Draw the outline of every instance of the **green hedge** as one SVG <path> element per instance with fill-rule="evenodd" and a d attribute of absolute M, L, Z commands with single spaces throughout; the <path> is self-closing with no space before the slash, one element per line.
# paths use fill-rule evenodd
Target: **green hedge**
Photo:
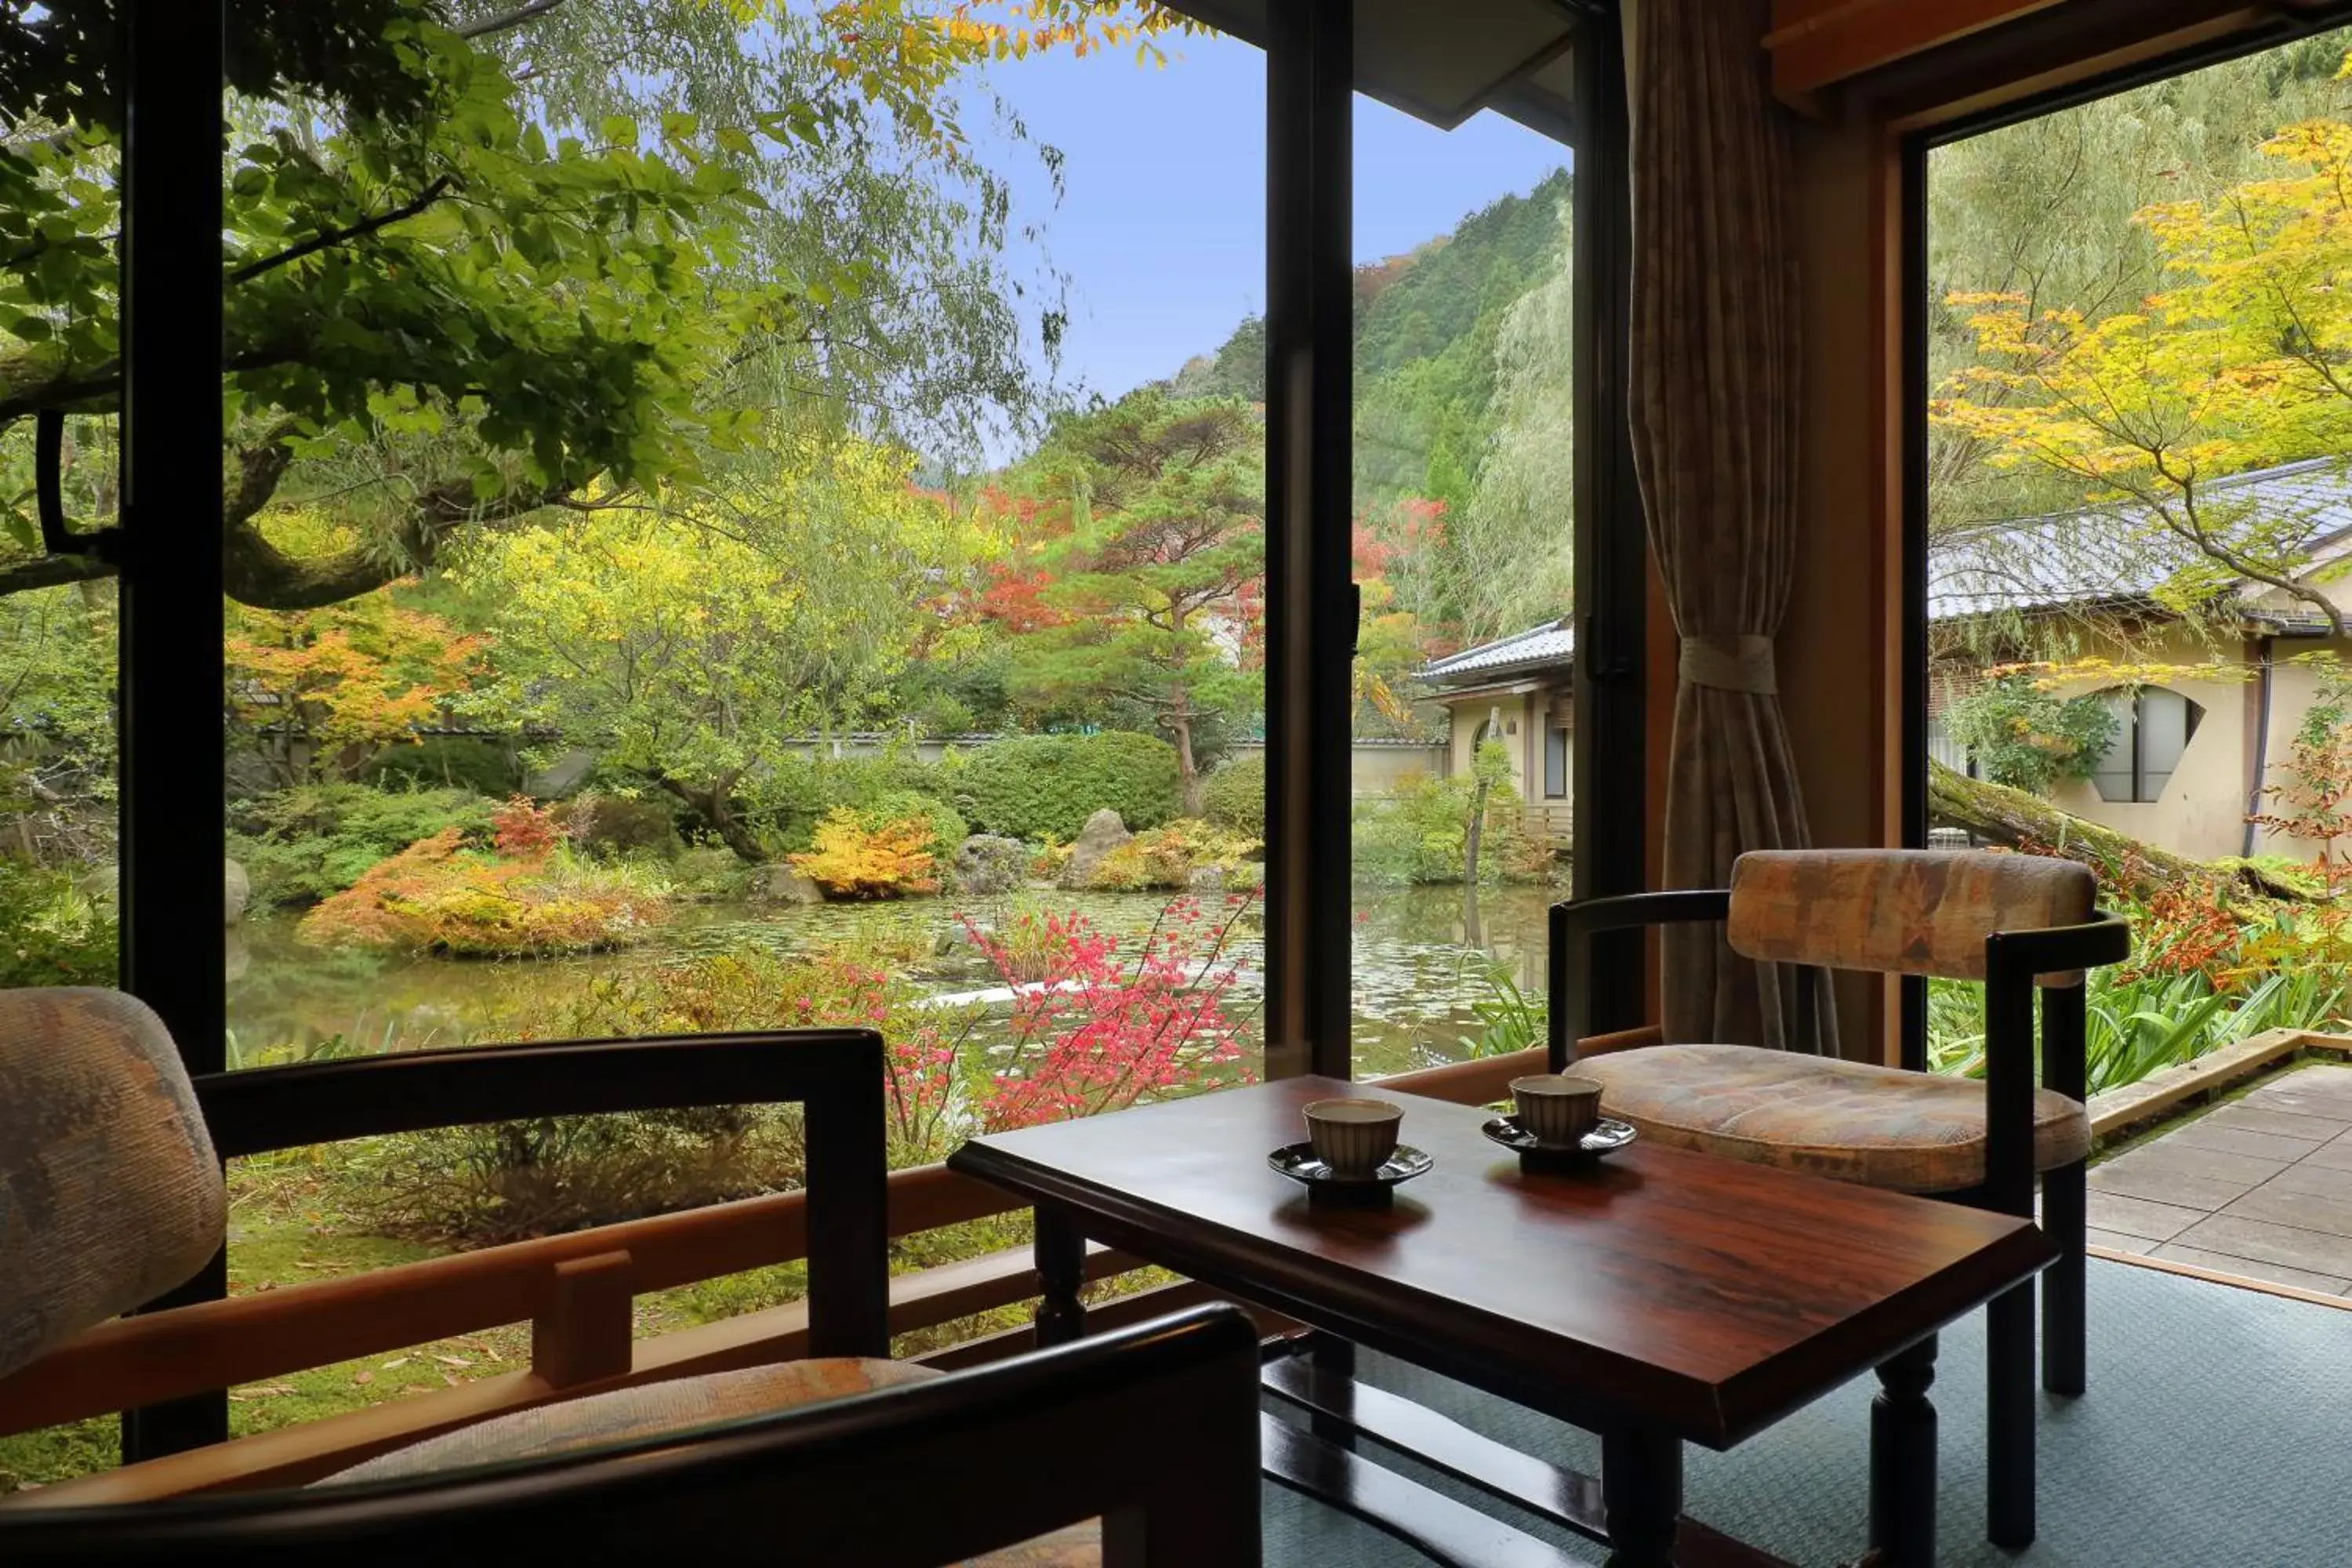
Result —
<path fill-rule="evenodd" d="M 1263 753 L 1229 762 L 1212 773 L 1202 785 L 1202 815 L 1220 826 L 1262 839 L 1265 836 L 1266 770 Z"/>
<path fill-rule="evenodd" d="M 434 736 L 387 747 L 368 762 L 361 773 L 361 782 L 383 791 L 458 788 L 500 799 L 519 790 L 523 775 L 511 755 L 502 747 L 488 740 L 467 736 Z"/>
<path fill-rule="evenodd" d="M 1131 832 L 1157 826 L 1177 816 L 1181 799 L 1174 747 L 1153 737 L 1130 731 L 1105 731 L 1093 734 L 1023 736 L 991 742 L 961 759 L 952 770 L 954 795 L 969 818 L 983 831 L 1032 841 L 1049 837 L 1066 843 L 1075 838 L 1089 816 L 1105 807 L 1117 811 Z"/>

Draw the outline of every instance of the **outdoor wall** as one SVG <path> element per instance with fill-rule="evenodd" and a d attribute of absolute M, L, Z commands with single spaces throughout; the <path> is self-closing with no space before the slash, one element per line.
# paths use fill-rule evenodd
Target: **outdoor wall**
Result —
<path fill-rule="evenodd" d="M 1391 794 L 1399 783 L 1411 776 L 1445 775 L 1449 762 L 1448 742 L 1359 739 L 1351 748 L 1351 795 L 1360 798 Z M 1262 740 L 1235 743 L 1228 752 L 1234 759 L 1263 756 L 1265 747 Z"/>

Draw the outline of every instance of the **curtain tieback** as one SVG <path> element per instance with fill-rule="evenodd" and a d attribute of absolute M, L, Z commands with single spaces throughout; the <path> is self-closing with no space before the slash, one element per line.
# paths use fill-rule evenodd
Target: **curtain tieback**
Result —
<path fill-rule="evenodd" d="M 1698 635 L 1680 639 L 1679 673 L 1682 679 L 1695 686 L 1762 695 L 1777 693 L 1773 638 L 1749 635 Z"/>

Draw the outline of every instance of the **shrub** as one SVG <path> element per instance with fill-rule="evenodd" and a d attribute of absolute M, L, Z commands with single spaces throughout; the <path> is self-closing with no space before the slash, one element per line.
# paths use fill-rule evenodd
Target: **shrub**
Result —
<path fill-rule="evenodd" d="M 1265 836 L 1266 769 L 1263 753 L 1229 762 L 1212 773 L 1202 785 L 1202 810 L 1209 822 L 1262 841 Z"/>
<path fill-rule="evenodd" d="M 1389 795 L 1358 802 L 1353 812 L 1353 870 L 1358 880 L 1386 885 L 1460 883 L 1463 878 L 1467 823 L 1475 785 L 1468 778 L 1415 775 L 1401 780 Z M 1551 874 L 1549 840 L 1528 841 L 1516 793 L 1506 784 L 1490 792 L 1482 837 L 1480 879 L 1542 880 Z"/>
<path fill-rule="evenodd" d="M 119 930 L 110 906 L 77 889 L 69 872 L 39 868 L 0 856 L 0 988 L 69 985 L 113 986 L 118 984 Z"/>
<path fill-rule="evenodd" d="M 925 846 L 937 860 L 950 858 L 968 835 L 965 821 L 954 809 L 935 796 L 911 791 L 889 791 L 855 811 L 861 824 L 873 830 L 901 823 L 921 822 L 929 833 Z"/>
<path fill-rule="evenodd" d="M 1114 809 L 1132 832 L 1160 826 L 1177 816 L 1181 799 L 1175 749 L 1154 737 L 1129 731 L 1106 731 L 1090 735 L 1034 735 L 997 741 L 977 750 L 955 770 L 956 797 L 972 821 L 987 832 L 1026 840 L 1073 840 L 1095 810 Z"/>
<path fill-rule="evenodd" d="M 791 864 L 816 883 L 828 899 L 872 900 L 937 891 L 940 886 L 933 823 L 927 817 L 918 816 L 872 824 L 866 814 L 844 806 L 829 813 L 816 828 L 812 849 L 788 856 Z"/>
<path fill-rule="evenodd" d="M 367 870 L 409 846 L 454 827 L 466 837 L 488 834 L 496 803 L 461 789 L 383 791 L 355 784 L 305 785 L 257 798 L 243 806 L 229 836 L 229 854 L 247 868 L 256 903 L 311 904 L 352 887 Z"/>
<path fill-rule="evenodd" d="M 521 784 L 521 771 L 505 747 L 476 736 L 451 735 L 428 737 L 387 747 L 366 763 L 360 773 L 362 783 L 382 790 L 425 790 L 457 788 L 494 798 L 509 795 Z"/>
<path fill-rule="evenodd" d="M 588 793 L 574 799 L 562 813 L 563 826 L 572 842 L 582 849 L 609 856 L 648 855 L 666 860 L 676 859 L 683 847 L 671 810 L 660 802 L 600 793 Z"/>
<path fill-rule="evenodd" d="M 370 946 L 462 956 L 520 956 L 593 951 L 633 942 L 666 915 L 667 886 L 631 868 L 580 862 L 562 849 L 511 858 L 464 848 L 462 830 L 451 826 L 370 868 L 352 887 L 318 905 L 304 917 L 297 931 L 303 941 L 323 946 Z M 505 814 L 518 838 L 524 833 L 510 811 Z"/>
<path fill-rule="evenodd" d="M 1984 777 L 2007 786 L 2045 795 L 2060 779 L 2091 777 L 2117 739 L 2119 725 L 2116 716 L 2096 694 L 2061 700 L 2026 671 L 1998 673 L 1950 704 L 1944 714 L 1948 734 L 1974 756 Z"/>
<path fill-rule="evenodd" d="M 1139 834 L 1105 854 L 1087 887 L 1104 890 L 1181 889 L 1189 887 L 1194 871 L 1209 867 L 1229 870 L 1248 859 L 1257 847 L 1255 840 L 1197 818 L 1181 818 Z"/>

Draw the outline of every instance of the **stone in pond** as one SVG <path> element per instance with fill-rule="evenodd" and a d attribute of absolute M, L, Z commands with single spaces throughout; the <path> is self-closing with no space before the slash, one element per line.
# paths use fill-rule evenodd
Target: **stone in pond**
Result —
<path fill-rule="evenodd" d="M 233 927 L 241 921 L 247 910 L 250 899 L 249 879 L 244 868 L 234 859 L 224 859 L 225 924 Z"/>
<path fill-rule="evenodd" d="M 1089 816 L 1083 826 L 1062 873 L 1059 884 L 1066 889 L 1084 889 L 1090 884 L 1102 860 L 1108 853 L 1133 839 L 1118 811 L 1104 807 Z"/>
<path fill-rule="evenodd" d="M 1001 836 L 982 834 L 970 837 L 960 846 L 952 860 L 956 889 L 966 894 L 980 896 L 1003 895 L 1022 886 L 1031 855 L 1026 846 L 1019 840 Z"/>
<path fill-rule="evenodd" d="M 816 905 L 824 902 L 824 895 L 814 881 L 787 864 L 776 863 L 759 868 L 753 874 L 751 889 L 752 898 L 764 901 L 799 905 Z"/>

